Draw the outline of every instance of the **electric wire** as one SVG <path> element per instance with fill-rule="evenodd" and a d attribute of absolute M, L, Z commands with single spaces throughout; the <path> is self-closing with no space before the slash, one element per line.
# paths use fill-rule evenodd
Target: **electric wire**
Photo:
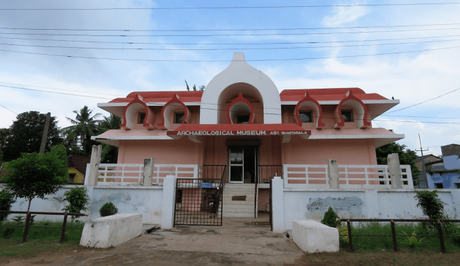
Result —
<path fill-rule="evenodd" d="M 1 52 L 5 52 L 25 54 L 34 55 L 49 56 L 60 57 L 72 58 L 87 59 L 104 60 L 115 61 L 125 61 L 148 62 L 167 62 L 171 63 L 173 62 L 190 63 L 211 62 L 215 63 L 222 62 L 227 62 L 230 60 L 220 60 L 216 59 L 210 60 L 198 60 L 176 59 L 159 59 L 137 58 L 126 58 L 104 57 L 83 56 L 79 55 L 57 54 L 43 53 L 37 52 L 17 51 L 4 49 L 0 49 Z M 338 55 L 333 57 L 327 56 L 312 57 L 292 58 L 285 58 L 257 59 L 249 59 L 244 61 L 255 62 L 287 62 L 313 60 L 321 60 L 335 58 L 352 58 L 374 56 L 394 55 L 399 54 L 405 54 L 414 53 L 443 50 L 456 49 L 460 48 L 460 46 L 453 46 L 449 47 L 442 47 L 426 49 L 411 50 L 403 51 L 385 52 L 369 54 L 342 55 Z"/>
<path fill-rule="evenodd" d="M 119 44 L 132 45 L 136 44 L 149 45 L 192 45 L 196 46 L 221 45 L 279 45 L 302 44 L 309 44 L 332 43 L 347 43 L 366 42 L 389 41 L 413 40 L 422 39 L 440 38 L 455 37 L 459 37 L 460 35 L 436 35 L 434 36 L 411 37 L 393 38 L 388 38 L 355 40 L 327 41 L 313 41 L 291 42 L 225 42 L 214 42 L 210 43 L 198 42 L 146 42 L 128 41 L 111 41 L 89 40 L 80 40 L 58 39 L 23 38 L 11 37 L 2 37 L 2 39 L 22 40 L 31 41 L 44 41 L 61 42 L 84 43 L 91 43 L 114 44 Z"/>
<path fill-rule="evenodd" d="M 6 88 L 23 90 L 41 92 L 52 93 L 57 94 L 74 96 L 81 97 L 93 98 L 110 100 L 112 98 L 101 97 L 97 96 L 83 95 L 71 93 L 59 92 L 53 91 L 49 91 L 37 89 L 28 88 L 22 87 L 11 86 L 1 85 L 0 83 L 0 87 Z"/>
<path fill-rule="evenodd" d="M 389 43 L 367 44 L 334 45 L 312 46 L 305 46 L 283 47 L 244 47 L 214 48 L 160 48 L 138 47 L 85 47 L 73 46 L 51 45 L 40 45 L 36 44 L 32 45 L 26 44 L 4 43 L 0 43 L 0 46 L 27 47 L 42 48 L 76 49 L 81 50 L 108 50 L 125 51 L 129 50 L 136 51 L 213 51 L 236 50 L 287 50 L 310 49 L 317 49 L 330 48 L 341 47 L 345 48 L 354 47 L 377 46 L 400 45 L 406 45 L 426 43 L 430 43 L 451 42 L 460 41 L 460 39 L 450 39 L 448 40 L 435 40 L 425 41 L 411 42 Z"/>
<path fill-rule="evenodd" d="M 56 90 L 65 90 L 63 89 L 61 88 L 55 88 L 44 86 L 33 85 L 27 84 L 20 84 L 16 83 L 4 82 L 0 81 L 0 85 L 8 86 L 25 87 L 33 87 L 47 89 Z M 75 92 L 86 93 L 102 95 L 110 95 L 114 96 L 119 97 L 121 96 L 118 94 L 112 94 L 104 92 L 103 93 L 91 91 L 77 90 L 79 91 L 65 89 L 66 90 L 65 91 Z"/>
<path fill-rule="evenodd" d="M 199 6 L 159 7 L 114 7 L 82 8 L 0 8 L 0 11 L 100 11 L 139 10 L 221 10 L 244 9 L 287 9 L 310 8 L 320 8 L 343 7 L 380 7 L 403 6 L 429 6 L 452 5 L 459 5 L 460 2 L 415 2 L 413 3 L 396 3 L 374 4 L 332 4 L 310 5 L 284 5 L 262 6 L 205 6 L 197 7 Z"/>
<path fill-rule="evenodd" d="M 8 108 L 2 104 L 0 104 L 0 106 L 1 106 L 7 110 L 17 115 L 19 114 L 15 112 Z"/>
<path fill-rule="evenodd" d="M 85 32 L 98 31 L 104 31 L 111 32 L 115 31 L 132 32 L 190 32 L 204 31 L 202 32 L 210 31 L 215 32 L 224 31 L 222 32 L 231 31 L 283 31 L 306 30 L 345 29 L 356 29 L 389 28 L 412 27 L 424 27 L 445 26 L 460 25 L 460 22 L 455 22 L 451 23 L 446 23 L 424 24 L 409 24 L 387 25 L 359 26 L 347 26 L 325 27 L 312 27 L 290 28 L 247 28 L 225 29 L 157 29 L 99 29 L 77 28 L 43 28 L 21 27 L 0 27 L 0 29 L 15 30 L 45 31 L 81 31 Z"/>
<path fill-rule="evenodd" d="M 323 35 L 350 34 L 364 34 L 373 33 L 418 32 L 455 30 L 459 30 L 460 28 L 457 27 L 455 28 L 427 29 L 411 29 L 389 30 L 358 31 L 347 31 L 325 32 L 314 32 L 292 33 L 253 33 L 249 32 L 248 34 L 237 33 L 227 34 L 222 33 L 208 34 L 137 34 L 129 34 L 126 32 L 123 34 L 87 34 L 65 33 L 34 33 L 12 32 L 0 32 L 0 35 L 8 35 L 31 36 L 61 36 L 84 37 L 182 37 L 180 38 L 189 37 L 254 37 L 289 36 Z"/>
<path fill-rule="evenodd" d="M 440 98 L 444 96 L 455 92 L 460 90 L 460 88 L 458 88 L 453 90 L 442 94 L 437 96 L 423 101 L 406 107 L 391 111 L 388 113 L 392 113 L 408 109 L 422 104 L 436 99 Z"/>

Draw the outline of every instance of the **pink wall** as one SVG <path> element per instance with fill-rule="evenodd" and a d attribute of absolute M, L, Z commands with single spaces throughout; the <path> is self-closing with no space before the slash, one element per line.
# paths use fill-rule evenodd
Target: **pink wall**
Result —
<path fill-rule="evenodd" d="M 144 140 L 134 141 L 120 141 L 120 146 L 118 158 L 118 163 L 123 164 L 143 164 L 145 158 L 155 157 L 155 164 L 201 164 L 201 151 L 200 144 L 196 144 L 185 137 L 178 140 L 156 140 L 148 141 Z"/>
<path fill-rule="evenodd" d="M 285 164 L 327 164 L 329 158 L 337 160 L 339 164 L 373 165 L 377 164 L 376 159 L 375 147 L 372 140 L 305 140 L 298 137 L 292 137 L 291 141 L 287 144 L 283 144 L 284 149 L 283 152 Z"/>
<path fill-rule="evenodd" d="M 266 211 L 267 208 L 269 208 L 269 189 L 259 189 L 258 200 L 258 211 Z"/>
<path fill-rule="evenodd" d="M 228 162 L 228 147 L 226 146 L 226 142 L 229 137 L 209 137 L 205 140 L 204 147 L 204 164 L 211 165 L 226 165 Z M 266 136 L 260 138 L 261 142 L 259 149 L 259 164 L 264 165 L 281 165 L 281 138 L 278 136 Z"/>

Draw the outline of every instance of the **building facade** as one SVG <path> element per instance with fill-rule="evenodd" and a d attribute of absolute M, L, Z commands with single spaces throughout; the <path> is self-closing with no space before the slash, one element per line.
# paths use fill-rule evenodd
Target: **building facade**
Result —
<path fill-rule="evenodd" d="M 329 188 L 327 173 L 328 160 L 336 160 L 339 164 L 340 188 L 365 188 L 372 185 L 389 184 L 379 179 L 381 171 L 375 170 L 377 164 L 375 148 L 405 137 L 383 128 L 372 128 L 372 120 L 398 104 L 400 100 L 388 99 L 376 93 L 367 93 L 358 88 L 308 89 L 286 89 L 280 92 L 270 77 L 246 63 L 243 53 L 235 53 L 231 64 L 208 83 L 204 91 L 160 91 L 132 92 L 124 98 L 117 98 L 107 103 L 100 103 L 99 107 L 122 118 L 121 129 L 108 131 L 92 139 L 97 141 L 119 147 L 118 164 L 142 164 L 145 158 L 154 158 L 158 179 L 172 173 L 179 178 L 223 178 L 228 191 L 235 191 L 227 197 L 244 196 L 253 198 L 246 214 L 226 212 L 230 216 L 242 216 L 268 209 L 268 183 L 275 175 L 284 178 L 284 187 Z M 171 167 L 164 171 L 160 170 L 161 165 Z M 366 172 L 360 176 L 359 171 Z"/>

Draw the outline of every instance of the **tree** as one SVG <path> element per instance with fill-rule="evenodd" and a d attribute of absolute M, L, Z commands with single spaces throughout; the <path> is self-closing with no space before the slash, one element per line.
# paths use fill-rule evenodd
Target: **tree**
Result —
<path fill-rule="evenodd" d="M 12 126 L 6 131 L 2 129 L 0 139 L 4 139 L 0 145 L 5 145 L 2 147 L 3 153 L 3 160 L 8 161 L 16 159 L 20 157 L 22 153 L 26 153 L 39 152 L 42 137 L 46 119 L 46 114 L 41 114 L 36 111 L 30 111 L 19 114 L 16 121 L 14 121 Z M 55 117 L 51 117 L 45 149 L 45 151 L 50 151 L 51 147 L 60 143 L 63 141 L 60 135 L 59 129 L 57 126 L 57 121 Z"/>
<path fill-rule="evenodd" d="M 80 211 L 83 211 L 88 209 L 87 205 L 89 205 L 90 201 L 85 187 L 76 187 L 69 190 L 64 193 L 64 200 L 68 201 L 69 205 L 62 209 L 67 212 L 80 213 Z M 77 216 L 72 216 L 72 221 L 75 221 L 76 217 Z"/>
<path fill-rule="evenodd" d="M 7 211 L 9 211 L 11 207 L 11 205 L 15 202 L 14 197 L 11 192 L 10 192 L 6 189 L 4 189 L 0 191 L 0 210 Z M 8 215 L 8 213 L 0 213 L 0 224 Z"/>
<path fill-rule="evenodd" d="M 377 161 L 378 164 L 387 164 L 387 157 L 389 154 L 396 153 L 399 155 L 400 165 L 410 165 L 414 182 L 418 179 L 418 174 L 419 176 L 420 171 L 415 164 L 415 160 L 417 156 L 415 152 L 409 149 L 406 149 L 406 146 L 393 142 L 376 149 Z"/>
<path fill-rule="evenodd" d="M 7 138 L 9 137 L 10 133 L 9 129 L 3 128 L 1 128 L 0 131 L 0 166 L 2 165 L 3 161 L 3 151 L 6 146 L 7 142 Z"/>
<path fill-rule="evenodd" d="M 98 133 L 102 133 L 109 130 L 116 129 L 120 129 L 121 119 L 121 118 L 116 116 L 112 114 L 111 113 L 109 117 L 104 117 L 104 120 L 99 124 L 98 129 Z M 105 163 L 115 163 L 117 162 L 118 154 L 118 147 L 113 146 L 106 144 L 102 144 L 102 148 L 101 161 Z"/>
<path fill-rule="evenodd" d="M 63 129 L 63 133 L 66 137 L 66 142 L 68 146 L 73 154 L 78 155 L 90 156 L 91 150 L 91 146 L 93 145 L 94 141 L 92 141 L 90 137 L 96 135 L 98 122 L 97 117 L 101 115 L 98 113 L 92 115 L 93 110 L 91 110 L 86 106 L 78 111 L 73 111 L 76 115 L 75 119 L 67 117 L 67 118 L 73 125 L 70 126 Z"/>
<path fill-rule="evenodd" d="M 51 148 L 51 151 L 43 154 L 31 153 L 23 153 L 20 158 L 12 161 L 7 165 L 8 175 L 6 178 L 6 188 L 17 198 L 25 198 L 29 201 L 27 211 L 30 210 L 31 203 L 34 198 L 39 198 L 44 199 L 46 195 L 55 194 L 67 181 L 68 172 L 65 147 L 62 145 L 58 145 Z"/>

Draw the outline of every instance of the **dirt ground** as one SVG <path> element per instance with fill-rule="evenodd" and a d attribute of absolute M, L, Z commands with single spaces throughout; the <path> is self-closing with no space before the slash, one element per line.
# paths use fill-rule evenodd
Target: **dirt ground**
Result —
<path fill-rule="evenodd" d="M 14 258 L 10 259 L 0 258 L 0 265 L 14 266 L 19 265 L 67 265 L 71 266 L 90 265 L 209 265 L 459 265 L 460 253 L 441 254 L 441 252 L 418 250 L 395 253 L 391 250 L 350 253 L 343 251 L 336 253 L 305 254 L 284 234 L 271 233 L 268 225 L 255 224 L 249 219 L 224 219 L 224 226 L 215 226 L 195 227 L 183 226 L 168 230 L 159 229 L 148 234 L 144 234 L 123 244 L 107 249 L 94 249 L 77 246 L 70 246 L 54 252 L 43 253 L 30 259 L 22 259 Z"/>
<path fill-rule="evenodd" d="M 295 259 L 304 254 L 285 234 L 277 234 L 270 232 L 269 226 L 252 223 L 250 219 L 224 219 L 224 226 L 207 226 L 199 227 L 183 226 L 168 230 L 160 229 L 149 234 L 144 234 L 139 237 L 110 249 L 92 249 L 81 247 L 73 248 L 50 254 L 42 254 L 29 260 L 17 259 L 9 259 L 4 265 L 124 265 L 215 265 L 282 265 L 286 263 L 294 263 Z"/>

